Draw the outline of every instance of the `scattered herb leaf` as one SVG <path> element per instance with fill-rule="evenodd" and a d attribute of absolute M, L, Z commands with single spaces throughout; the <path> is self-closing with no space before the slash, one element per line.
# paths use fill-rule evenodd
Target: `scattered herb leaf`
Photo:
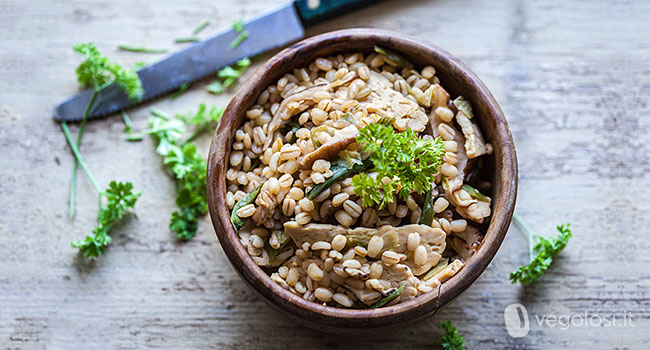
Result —
<path fill-rule="evenodd" d="M 232 27 L 236 32 L 241 33 L 245 30 L 245 27 L 242 19 L 240 19 L 235 22 L 234 22 Z"/>
<path fill-rule="evenodd" d="M 237 214 L 237 210 L 238 210 L 244 206 L 253 203 L 257 197 L 261 189 L 262 185 L 261 183 L 260 185 L 240 199 L 234 206 L 231 212 L 231 222 L 236 232 L 244 225 L 245 219 L 240 218 Z"/>
<path fill-rule="evenodd" d="M 264 249 L 267 251 L 269 258 L 269 263 L 273 263 L 276 256 L 280 253 L 288 246 L 291 241 L 291 237 L 282 230 L 273 230 L 268 238 L 274 237 L 279 244 L 278 248 L 276 249 L 271 246 L 268 240 L 265 243 Z"/>
<path fill-rule="evenodd" d="M 195 114 L 186 116 L 178 116 L 186 123 L 195 125 L 195 131 L 182 143 L 187 143 L 192 141 L 210 127 L 214 125 L 219 122 L 224 111 L 224 108 L 215 106 L 212 107 L 208 110 L 205 105 L 206 104 L 201 104 Z"/>
<path fill-rule="evenodd" d="M 218 72 L 218 77 L 222 79 L 224 87 L 229 87 L 233 85 L 241 76 L 249 66 L 250 66 L 251 62 L 249 58 L 244 58 L 236 62 L 234 66 L 227 66 L 222 69 Z"/>
<path fill-rule="evenodd" d="M 377 46 L 374 47 L 374 51 L 382 55 L 387 63 L 393 66 L 405 68 L 409 69 L 414 66 L 406 59 L 395 51 Z"/>
<path fill-rule="evenodd" d="M 142 133 L 153 135 L 158 141 L 156 152 L 163 157 L 163 162 L 175 176 L 177 187 L 176 205 L 179 209 L 172 214 L 169 228 L 176 232 L 177 237 L 184 240 L 188 240 L 194 237 L 198 228 L 198 217 L 204 215 L 208 210 L 205 185 L 206 177 L 206 162 L 194 144 L 189 142 L 180 143 L 180 140 L 185 130 L 185 124 L 181 119 L 172 118 L 157 110 L 150 110 L 153 116 L 149 120 L 149 128 Z M 205 114 L 206 107 L 201 105 L 198 113 L 190 116 L 178 116 L 190 123 L 212 123 L 220 117 L 219 109 L 212 108 L 209 113 Z"/>
<path fill-rule="evenodd" d="M 432 224 L 434 217 L 435 213 L 433 208 L 435 199 L 437 199 L 433 195 L 433 184 L 426 192 L 422 210 L 420 218 L 417 224 L 421 224 L 429 226 Z"/>
<path fill-rule="evenodd" d="M 356 174 L 368 168 L 370 162 L 359 164 L 344 165 L 336 164 L 331 166 L 332 176 L 328 178 L 325 182 L 316 185 L 311 188 L 307 193 L 307 198 L 313 199 L 330 186 L 337 181 L 342 180 L 347 178 L 353 174 Z"/>
<path fill-rule="evenodd" d="M 106 205 L 100 207 L 98 214 L 98 224 L 93 231 L 93 233 L 82 240 L 78 240 L 71 242 L 72 246 L 79 249 L 84 256 L 91 258 L 97 257 L 103 253 L 105 248 L 112 240 L 109 232 L 114 223 L 122 219 L 125 212 L 130 208 L 134 208 L 136 202 L 141 193 L 134 193 L 132 184 L 129 182 L 123 183 L 121 182 L 111 181 L 108 188 L 102 194 L 106 201 Z"/>
<path fill-rule="evenodd" d="M 451 323 L 450 321 L 444 321 L 439 324 L 440 328 L 446 332 L 442 337 L 442 341 L 441 345 L 443 350 L 464 350 L 465 342 L 464 338 L 458 331 Z"/>
<path fill-rule="evenodd" d="M 462 186 L 462 189 L 466 191 L 472 197 L 480 201 L 488 202 L 491 200 L 490 199 L 475 188 L 467 184 L 466 184 Z"/>
<path fill-rule="evenodd" d="M 287 142 L 290 144 L 294 144 L 297 140 L 298 139 L 296 135 L 296 132 L 302 127 L 298 123 L 292 122 L 289 123 L 290 129 L 289 131 L 291 134 L 290 138 Z"/>
<path fill-rule="evenodd" d="M 124 130 L 126 135 L 125 137 L 127 141 L 141 141 L 144 137 L 140 134 L 134 134 L 132 131 L 132 124 L 131 120 L 127 114 L 125 113 L 127 112 L 122 111 L 121 114 L 122 119 L 125 125 L 125 129 Z"/>
<path fill-rule="evenodd" d="M 346 249 L 355 248 L 353 247 L 360 246 L 366 248 L 368 247 L 369 241 L 371 237 L 372 236 L 362 235 L 355 235 L 347 234 L 346 236 L 345 234 L 346 240 L 345 250 Z"/>
<path fill-rule="evenodd" d="M 223 93 L 225 91 L 224 90 L 223 86 L 219 80 L 214 81 L 214 82 L 207 86 L 207 91 L 213 94 L 219 95 Z"/>
<path fill-rule="evenodd" d="M 565 248 L 572 235 L 570 228 L 570 222 L 565 225 L 558 225 L 557 228 L 559 234 L 557 238 L 546 238 L 533 235 L 528 231 L 530 241 L 534 238 L 538 241 L 533 250 L 535 255 L 529 265 L 522 266 L 517 271 L 510 273 L 510 280 L 513 284 L 517 282 L 524 286 L 532 284 L 547 271 L 557 254 Z M 517 215 L 516 220 L 520 220 Z"/>
<path fill-rule="evenodd" d="M 390 294 L 387 296 L 381 299 L 377 302 L 368 308 L 372 309 L 379 308 L 384 306 L 392 301 L 398 297 L 402 292 L 406 284 L 402 284 L 402 285 Z"/>
<path fill-rule="evenodd" d="M 233 85 L 241 76 L 246 70 L 250 66 L 251 62 L 249 58 L 243 58 L 235 63 L 233 66 L 227 66 L 220 70 L 217 74 L 219 79 L 212 83 L 207 87 L 207 91 L 214 94 L 220 94 L 224 92 L 224 87 L 229 87 Z"/>

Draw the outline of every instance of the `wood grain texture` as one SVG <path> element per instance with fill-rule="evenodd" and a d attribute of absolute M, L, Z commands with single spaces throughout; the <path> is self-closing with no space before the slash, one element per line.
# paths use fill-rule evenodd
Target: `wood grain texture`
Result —
<path fill-rule="evenodd" d="M 53 104 L 79 90 L 73 72 L 80 59 L 70 49 L 75 42 L 95 41 L 102 50 L 123 64 L 157 59 L 162 56 L 117 52 L 117 43 L 137 44 L 174 49 L 173 38 L 188 35 L 195 26 L 208 17 L 213 23 L 205 33 L 230 25 L 235 18 L 252 16 L 279 3 L 259 0 L 235 1 L 43 1 L 0 0 L 0 143 L 0 349 L 131 349 L 142 348 L 231 349 L 340 348 L 436 348 L 441 340 L 437 322 L 450 318 L 466 337 L 469 349 L 650 348 L 650 247 L 644 214 L 650 210 L 649 151 L 650 44 L 647 1 L 571 1 L 389 0 L 307 29 L 308 35 L 349 27 L 373 27 L 394 30 L 426 39 L 464 60 L 490 88 L 507 116 L 517 146 L 520 180 L 517 210 L 539 234 L 552 235 L 556 224 L 571 221 L 575 236 L 548 273 L 530 289 L 509 285 L 507 274 L 527 261 L 527 238 L 514 226 L 487 271 L 460 297 L 433 318 L 405 329 L 368 338 L 335 337 L 305 329 L 278 315 L 249 290 L 226 261 L 207 217 L 202 220 L 197 238 L 186 244 L 178 242 L 167 228 L 169 214 L 174 210 L 174 189 L 149 138 L 138 144 L 124 142 L 119 117 L 90 123 L 81 149 L 101 186 L 113 179 L 130 180 L 144 193 L 137 205 L 137 216 L 114 228 L 114 243 L 105 256 L 90 265 L 79 260 L 68 242 L 91 231 L 96 215 L 95 193 L 82 174 L 79 179 L 77 218 L 67 220 L 67 195 L 72 158 L 58 125 L 50 119 Z M 633 313 L 633 327 L 571 327 L 566 330 L 537 324 L 534 316 L 585 313 L 600 315 Z M 231 95 L 215 97 L 204 93 L 204 82 L 173 102 L 164 97 L 129 112 L 137 128 L 145 128 L 149 105 L 173 113 L 193 109 L 200 101 L 225 106 Z M 517 301 L 525 305 L 531 318 L 531 333 L 516 340 L 507 335 L 503 318 L 504 307 Z M 200 141 L 207 154 L 208 136 Z"/>

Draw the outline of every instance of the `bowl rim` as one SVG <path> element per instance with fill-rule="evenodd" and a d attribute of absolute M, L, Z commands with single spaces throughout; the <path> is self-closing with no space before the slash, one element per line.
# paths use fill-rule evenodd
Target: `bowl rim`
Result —
<path fill-rule="evenodd" d="M 355 28 L 328 32 L 305 39 L 281 51 L 266 61 L 241 85 L 223 113 L 221 121 L 212 139 L 208 157 L 207 176 L 207 194 L 210 216 L 219 241 L 231 264 L 248 285 L 258 292 L 267 303 L 298 318 L 309 318 L 311 322 L 328 327 L 337 327 L 343 319 L 347 328 L 381 328 L 396 323 L 403 323 L 407 314 L 410 322 L 433 315 L 437 310 L 458 296 L 473 283 L 493 259 L 505 236 L 513 214 L 517 190 L 517 163 L 513 140 L 503 113 L 494 97 L 480 79 L 461 61 L 444 50 L 421 39 L 390 31 L 367 28 Z M 439 286 L 438 293 L 430 292 L 406 302 L 378 309 L 348 309 L 326 306 L 305 300 L 285 289 L 271 279 L 252 259 L 244 248 L 230 222 L 230 214 L 225 201 L 226 185 L 225 178 L 233 134 L 243 119 L 243 113 L 256 102 L 257 96 L 267 85 L 260 87 L 259 83 L 274 75 L 278 77 L 296 67 L 291 60 L 306 52 L 327 46 L 336 45 L 344 40 L 369 41 L 391 47 L 397 42 L 433 56 L 427 61 L 436 66 L 443 65 L 461 75 L 462 85 L 474 90 L 489 110 L 489 117 L 495 121 L 494 135 L 502 144 L 500 157 L 495 156 L 495 163 L 500 162 L 500 170 L 494 178 L 500 185 L 498 196 L 494 200 L 491 221 L 479 249 L 457 274 Z M 511 181 L 503 181 L 508 176 Z"/>

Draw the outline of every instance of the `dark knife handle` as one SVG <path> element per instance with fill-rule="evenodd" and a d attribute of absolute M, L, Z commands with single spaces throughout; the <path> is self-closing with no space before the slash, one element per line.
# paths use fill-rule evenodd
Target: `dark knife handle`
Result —
<path fill-rule="evenodd" d="M 379 0 L 295 0 L 294 3 L 300 18 L 305 26 L 312 25 L 335 16 L 346 14 L 349 11 L 367 5 L 379 2 Z"/>

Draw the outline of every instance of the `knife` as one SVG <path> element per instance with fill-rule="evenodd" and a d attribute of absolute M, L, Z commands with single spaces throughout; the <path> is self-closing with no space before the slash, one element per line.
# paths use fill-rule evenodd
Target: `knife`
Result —
<path fill-rule="evenodd" d="M 295 41 L 304 36 L 304 26 L 314 24 L 334 16 L 378 0 L 295 0 L 267 13 L 260 15 L 245 22 L 245 28 L 250 34 L 236 49 L 231 49 L 230 44 L 239 34 L 232 29 L 222 31 L 214 36 L 191 46 L 158 62 L 143 68 L 137 71 L 144 89 L 143 98 L 136 102 L 129 100 L 126 94 L 115 84 L 104 89 L 98 97 L 97 102 L 88 119 L 93 119 L 109 115 L 172 91 L 182 85 L 187 84 L 215 73 L 226 65 L 230 65 L 245 57 L 250 57 Z M 92 94 L 92 90 L 88 89 L 62 102 L 55 108 L 54 119 L 61 121 L 80 121 Z"/>

